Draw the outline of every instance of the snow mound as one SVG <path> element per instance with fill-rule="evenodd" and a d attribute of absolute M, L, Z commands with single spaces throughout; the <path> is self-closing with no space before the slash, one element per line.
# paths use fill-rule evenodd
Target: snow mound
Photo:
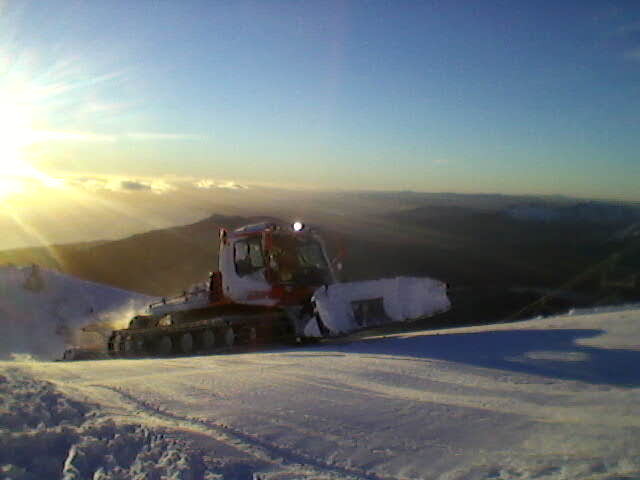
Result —
<path fill-rule="evenodd" d="M 188 443 L 178 438 L 172 438 L 162 429 L 153 430 L 141 425 L 115 423 L 112 419 L 101 418 L 101 412 L 94 407 L 76 402 L 59 393 L 50 383 L 35 380 L 16 370 L 9 370 L 0 380 L 2 411 L 0 418 L 0 477 L 16 480 L 32 480 L 44 478 L 111 480 L 138 478 L 177 479 L 222 478 L 214 472 L 206 471 L 200 453 L 190 450 Z"/>
<path fill-rule="evenodd" d="M 0 266 L 0 324 L 3 329 L 3 334 L 0 338 L 0 358 L 30 357 L 38 359 L 48 359 L 59 358 L 69 344 L 73 342 L 74 333 L 81 327 L 98 322 L 108 322 L 130 318 L 134 312 L 142 308 L 150 300 L 147 296 L 83 280 L 67 275 L 35 266 L 29 267 Z"/>

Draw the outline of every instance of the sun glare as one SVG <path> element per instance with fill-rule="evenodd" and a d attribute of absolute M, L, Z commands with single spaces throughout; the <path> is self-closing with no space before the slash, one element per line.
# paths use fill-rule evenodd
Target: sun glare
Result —
<path fill-rule="evenodd" d="M 25 192 L 30 183 L 39 183 L 48 186 L 55 186 L 55 181 L 32 166 L 27 159 L 27 147 L 36 141 L 37 133 L 32 127 L 32 118 L 29 106 L 4 98 L 0 98 L 0 198 L 5 198 L 12 195 Z"/>
<path fill-rule="evenodd" d="M 2 142 L 0 142 L 0 174 L 5 175 L 20 174 L 23 168 L 23 161 L 21 157 L 21 152 L 30 142 L 31 132 L 31 128 L 29 124 L 29 118 L 26 109 L 5 100 L 0 100 L 0 131 L 2 135 Z"/>

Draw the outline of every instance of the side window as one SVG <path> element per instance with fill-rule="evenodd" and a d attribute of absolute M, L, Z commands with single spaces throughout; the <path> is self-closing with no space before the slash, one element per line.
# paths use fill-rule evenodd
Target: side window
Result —
<path fill-rule="evenodd" d="M 248 257 L 248 243 L 245 241 L 239 241 L 234 244 L 234 260 L 236 264 L 240 261 L 246 260 Z"/>
<path fill-rule="evenodd" d="M 252 239 L 242 240 L 234 243 L 234 258 L 236 273 L 240 276 L 246 276 L 265 267 L 260 238 L 250 238 Z"/>
<path fill-rule="evenodd" d="M 253 239 L 248 242 L 249 250 L 249 256 L 252 266 L 257 269 L 263 268 L 265 266 L 260 239 Z"/>

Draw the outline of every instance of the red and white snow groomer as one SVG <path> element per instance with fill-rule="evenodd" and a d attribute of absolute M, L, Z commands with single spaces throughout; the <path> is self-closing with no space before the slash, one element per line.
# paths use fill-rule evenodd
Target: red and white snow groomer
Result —
<path fill-rule="evenodd" d="M 134 317 L 127 328 L 113 331 L 109 338 L 108 349 L 112 356 L 163 355 L 228 348 L 241 344 L 269 344 L 287 338 L 301 340 L 343 335 L 358 330 L 389 323 L 413 320 L 443 312 L 450 308 L 446 284 L 430 278 L 399 277 L 388 279 L 343 283 L 336 280 L 340 262 L 329 259 L 323 241 L 317 233 L 299 221 L 289 226 L 266 223 L 250 225 L 231 231 L 220 229 L 219 270 L 211 274 L 206 285 L 198 285 L 182 295 L 151 304 L 145 314 Z"/>

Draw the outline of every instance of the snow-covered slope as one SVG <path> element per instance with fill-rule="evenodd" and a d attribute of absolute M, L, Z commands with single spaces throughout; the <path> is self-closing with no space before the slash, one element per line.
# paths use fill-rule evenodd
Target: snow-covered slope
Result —
<path fill-rule="evenodd" d="M 95 322 L 129 318 L 132 312 L 144 307 L 149 301 L 149 297 L 139 294 L 83 280 L 54 271 L 35 267 L 21 267 L 5 266 L 0 268 L 0 327 L 2 331 L 0 338 L 0 358 L 6 358 L 11 355 L 24 354 L 40 358 L 50 359 L 60 357 L 75 328 Z"/>
<path fill-rule="evenodd" d="M 346 478 L 361 479 L 605 479 L 640 478 L 640 309 L 603 313 L 575 312 L 570 315 L 505 324 L 419 332 L 363 340 L 240 354 L 167 359 L 116 360 L 62 363 L 0 363 L 4 384 L 0 425 L 8 429 L 0 438 L 0 465 L 7 464 L 25 478 L 45 478 L 40 454 L 47 451 L 47 461 L 70 478 L 90 478 L 100 467 L 99 479 L 132 478 L 142 469 L 155 467 L 154 475 L 176 478 L 276 479 Z"/>

